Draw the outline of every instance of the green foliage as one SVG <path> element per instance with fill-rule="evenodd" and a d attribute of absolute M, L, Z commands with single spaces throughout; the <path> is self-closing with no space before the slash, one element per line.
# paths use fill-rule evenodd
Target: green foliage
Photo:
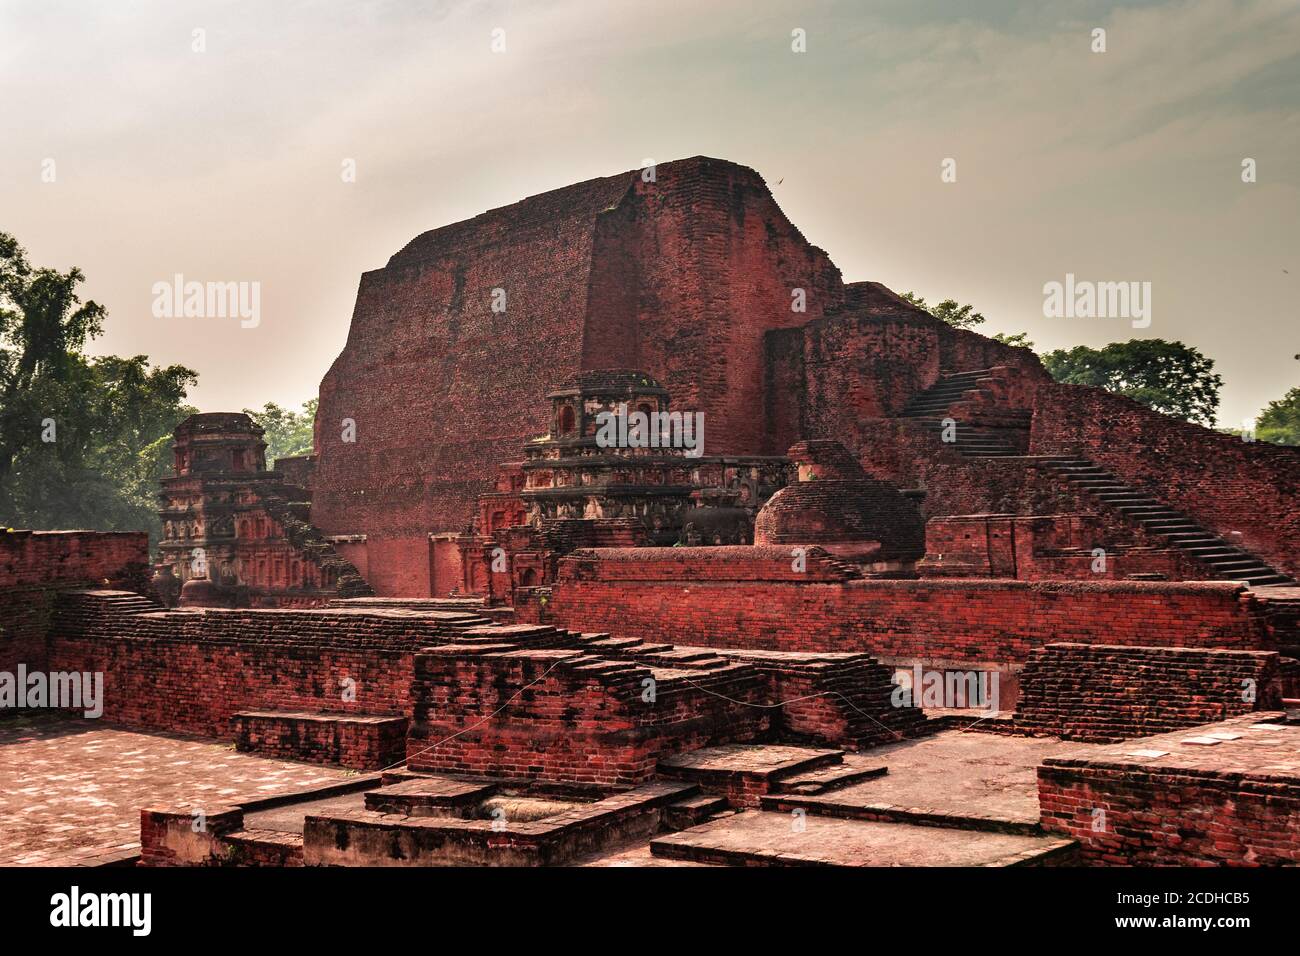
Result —
<path fill-rule="evenodd" d="M 1256 422 L 1256 439 L 1287 445 L 1300 445 L 1300 387 L 1290 389 L 1282 398 L 1270 402 L 1261 413 Z"/>
<path fill-rule="evenodd" d="M 996 333 L 993 337 L 994 340 L 1006 345 L 1016 347 L 1023 347 L 1033 349 L 1034 343 L 1028 339 L 1027 333 L 1021 332 L 1016 334 Z"/>
<path fill-rule="evenodd" d="M 82 304 L 75 288 L 85 279 L 78 268 L 63 273 L 47 268 L 32 268 L 14 237 L 0 233 L 0 525 L 42 529 L 149 530 L 156 543 L 161 529 L 157 513 L 157 480 L 170 471 L 170 433 L 193 410 L 182 403 L 197 374 L 184 366 L 149 367 L 147 357 L 87 356 L 83 348 L 102 331 L 106 311 L 92 300 Z"/>
<path fill-rule="evenodd" d="M 955 299 L 946 299 L 931 308 L 924 299 L 909 291 L 902 294 L 902 298 L 907 301 L 953 327 L 960 329 L 970 329 L 984 322 L 985 318 L 982 314 L 975 312 L 971 304 L 959 305 Z"/>
<path fill-rule="evenodd" d="M 267 403 L 261 411 L 244 409 L 245 413 L 250 415 L 264 428 L 267 445 L 265 456 L 268 467 L 273 468 L 276 460 L 297 455 L 310 454 L 313 450 L 313 435 L 318 399 L 313 398 L 303 403 L 301 413 L 283 408 L 274 403 Z"/>
<path fill-rule="evenodd" d="M 1223 378 L 1213 372 L 1214 362 L 1195 349 L 1180 342 L 1171 342 L 1160 339 L 1137 339 L 1121 343 L 1112 343 L 1099 350 L 1083 346 L 1049 352 L 1041 356 L 1044 366 L 1057 381 L 1094 386 L 1131 398 L 1157 411 L 1210 427 L 1214 422 Z"/>

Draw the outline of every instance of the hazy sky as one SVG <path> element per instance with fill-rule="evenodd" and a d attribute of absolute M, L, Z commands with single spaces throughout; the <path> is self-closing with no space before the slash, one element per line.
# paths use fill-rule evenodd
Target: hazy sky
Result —
<path fill-rule="evenodd" d="M 980 331 L 1027 331 L 1040 349 L 1151 336 L 1185 340 L 1215 359 L 1225 381 L 1220 420 L 1234 425 L 1300 381 L 1300 7 L 1296 0 L 1182 0 L 1146 3 L 973 0 L 797 3 L 708 0 L 530 0 L 526 2 L 81 2 L 0 0 L 0 229 L 17 235 L 36 263 L 84 269 L 86 294 L 108 306 L 109 324 L 94 350 L 188 364 L 201 374 L 191 400 L 206 411 L 306 400 L 344 343 L 359 278 L 421 232 L 568 183 L 700 153 L 756 167 L 790 218 L 851 280 L 876 279 L 896 290 L 971 302 L 990 319 Z M 1152 282 L 1152 325 L 1135 331 L 1125 319 L 1044 319 L 1042 286 L 1071 272 L 1081 279 Z M 179 273 L 188 279 L 261 282 L 261 322 L 153 317 L 153 284 Z M 940 162 L 956 159 L 957 182 L 941 183 Z M 1241 182 L 1244 157 L 1257 161 L 1257 183 Z M 807 53 L 791 52 L 793 29 L 806 30 Z M 1106 29 L 1106 53 L 1090 51 L 1095 27 Z M 505 52 L 491 51 L 493 28 L 505 30 Z M 356 182 L 342 181 L 343 160 L 356 160 Z M 205 30 L 206 50 L 195 53 L 195 29 Z"/>

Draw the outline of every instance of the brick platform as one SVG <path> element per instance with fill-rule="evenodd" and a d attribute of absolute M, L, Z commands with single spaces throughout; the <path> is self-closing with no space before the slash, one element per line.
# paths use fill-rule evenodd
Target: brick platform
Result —
<path fill-rule="evenodd" d="M 958 839 L 941 831 L 920 826 L 818 817 L 795 818 L 788 813 L 750 811 L 702 825 L 694 829 L 657 838 L 651 844 L 651 852 L 659 857 L 728 865 L 793 866 L 993 866 L 1050 865 L 1064 861 L 1073 850 L 1073 842 L 1062 838 L 991 833 L 963 833 Z"/>
<path fill-rule="evenodd" d="M 1083 861 L 1093 864 L 1158 865 L 1293 865 L 1300 862 L 1300 725 L 1283 725 L 1262 720 L 1265 715 L 1253 715 L 1177 732 L 1132 740 L 1084 755 L 1069 754 L 1047 758 L 1038 773 L 1043 828 L 1078 840 Z"/>

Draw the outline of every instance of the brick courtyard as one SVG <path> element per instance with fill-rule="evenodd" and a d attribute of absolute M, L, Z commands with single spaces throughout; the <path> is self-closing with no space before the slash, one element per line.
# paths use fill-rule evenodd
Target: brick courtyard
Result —
<path fill-rule="evenodd" d="M 140 844 L 140 810 L 156 804 L 212 806 L 284 793 L 347 779 L 350 772 L 312 765 L 277 761 L 235 752 L 231 745 L 172 735 L 139 733 L 52 714 L 9 716 L 0 721 L 0 778 L 7 782 L 0 796 L 0 865 L 48 865 L 93 863 L 100 858 L 138 851 Z"/>

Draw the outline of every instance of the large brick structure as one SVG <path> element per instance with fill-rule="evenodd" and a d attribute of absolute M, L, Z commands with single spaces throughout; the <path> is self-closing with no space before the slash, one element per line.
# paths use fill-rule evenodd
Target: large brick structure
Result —
<path fill-rule="evenodd" d="M 311 521 L 341 545 L 379 595 L 446 595 L 472 585 L 453 535 L 469 530 L 479 494 L 502 491 L 497 471 L 539 435 L 556 433 L 555 411 L 539 399 L 580 372 L 638 369 L 671 394 L 675 409 L 705 414 L 710 455 L 780 455 L 800 440 L 829 439 L 842 443 L 871 476 L 916 492 L 925 517 L 997 513 L 1032 515 L 1099 510 L 1051 464 L 1102 464 L 1127 483 L 1264 563 L 1248 570 L 1260 580 L 1296 573 L 1300 536 L 1293 519 L 1300 455 L 1238 442 L 1094 390 L 1053 384 L 1032 352 L 946 325 L 875 282 L 844 283 L 834 264 L 786 219 L 755 170 L 699 157 L 565 187 L 423 234 L 362 279 L 347 344 L 321 383 Z M 954 423 L 950 442 L 935 433 L 946 419 Z M 1141 439 L 1140 454 L 1116 433 Z"/>
<path fill-rule="evenodd" d="M 699 157 L 558 189 L 422 235 L 362 279 L 347 345 L 322 381 L 317 426 L 313 522 L 331 535 L 366 535 L 368 579 L 380 594 L 447 594 L 462 581 L 434 579 L 429 534 L 467 529 L 476 495 L 490 489 L 497 465 L 548 428 L 547 409 L 536 401 L 556 382 L 583 369 L 642 368 L 670 391 L 676 408 L 705 413 L 711 454 L 781 454 L 804 434 L 835 428 L 831 408 L 848 417 L 902 404 L 915 389 L 934 383 L 942 367 L 976 367 L 1033 359 L 982 337 L 953 331 L 880 287 L 845 286 L 837 268 L 786 219 L 756 171 L 732 163 Z M 898 317 L 896 338 L 880 339 L 883 316 Z M 880 378 L 876 367 L 887 349 L 895 375 Z M 836 376 L 856 382 L 845 408 Z M 786 332 L 798 338 L 797 348 L 771 335 Z M 344 440 L 348 419 L 356 424 L 355 442 Z M 816 332 L 803 332 L 806 325 L 829 316 Z"/>
<path fill-rule="evenodd" d="M 948 326 L 875 282 L 851 283 L 786 219 L 753 169 L 701 157 L 569 186 L 422 235 L 362 279 L 347 345 L 322 381 L 314 451 L 267 467 L 261 429 L 243 413 L 195 414 L 175 431 L 175 473 L 162 481 L 161 566 L 148 582 L 144 536 L 0 532 L 0 672 L 18 664 L 104 677 L 103 719 L 138 731 L 204 735 L 258 756 L 381 773 L 304 804 L 296 830 L 254 798 L 223 801 L 202 836 L 187 828 L 188 807 L 142 807 L 142 860 L 148 864 L 538 864 L 570 862 L 638 840 L 655 855 L 702 862 L 909 862 L 934 828 L 949 860 L 989 863 L 1294 863 L 1297 767 L 1286 709 L 1300 684 L 1299 453 L 1212 433 L 1103 392 L 1053 383 L 1031 352 Z M 703 448 L 601 437 L 607 416 L 703 415 Z M 817 817 L 824 845 L 788 844 L 794 811 Z M 982 703 L 927 696 L 926 687 L 1001 688 Z M 1062 756 L 1062 744 L 1112 749 Z M 993 755 L 980 737 L 1011 741 Z M 992 777 L 962 776 L 984 762 Z"/>

